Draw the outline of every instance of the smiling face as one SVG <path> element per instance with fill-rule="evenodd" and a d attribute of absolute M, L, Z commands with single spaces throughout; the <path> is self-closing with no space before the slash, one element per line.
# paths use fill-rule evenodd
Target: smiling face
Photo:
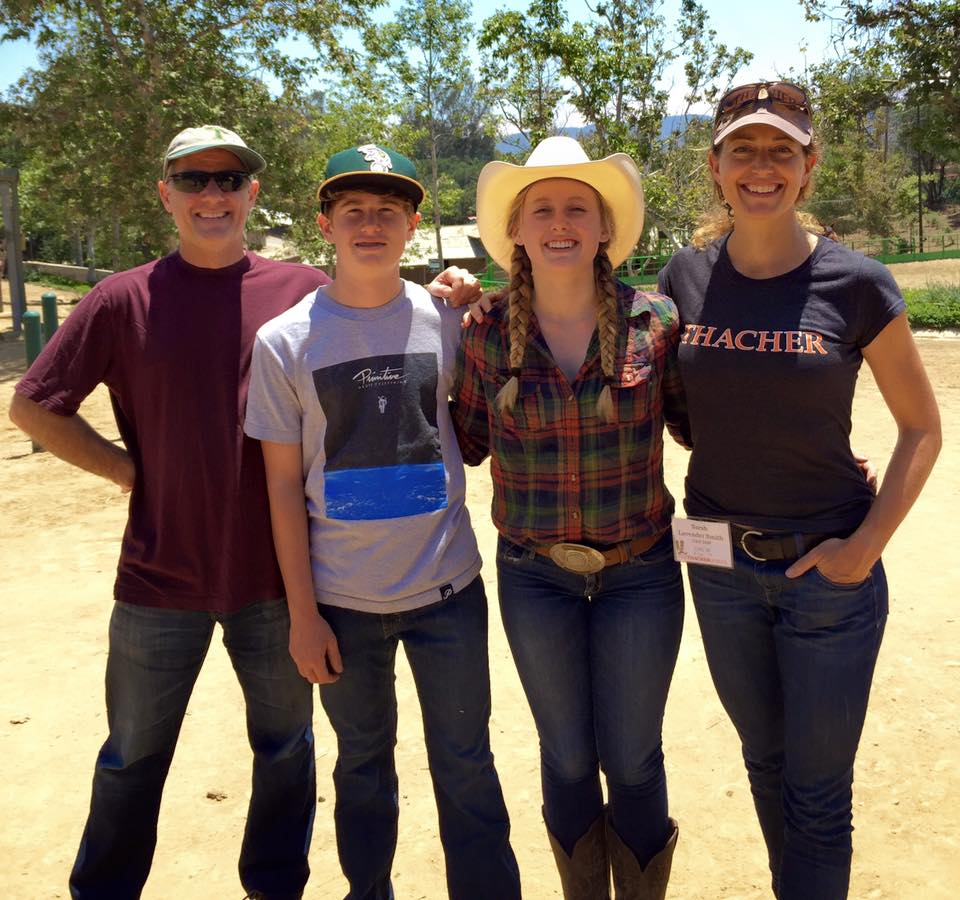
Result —
<path fill-rule="evenodd" d="M 776 128 L 766 125 L 751 125 L 737 131 L 724 140 L 720 146 L 709 152 L 708 160 L 714 180 L 733 211 L 735 220 L 740 222 L 744 218 L 776 219 L 793 212 L 802 190 L 807 184 L 816 159 L 814 154 Z"/>
<path fill-rule="evenodd" d="M 341 268 L 372 267 L 389 271 L 398 266 L 407 242 L 413 235 L 420 217 L 413 209 L 409 201 L 394 195 L 384 195 L 358 190 L 347 190 L 338 195 L 327 205 L 325 213 L 318 214 L 317 222 L 325 239 L 336 247 L 338 274 Z"/>
<path fill-rule="evenodd" d="M 164 207 L 172 216 L 178 232 L 181 254 L 188 263 L 206 268 L 221 268 L 240 260 L 245 252 L 245 223 L 258 195 L 259 183 L 254 179 L 249 179 L 236 192 L 223 192 L 212 179 L 201 193 L 182 193 L 165 180 L 158 183 L 158 191 Z M 223 171 L 245 171 L 246 167 L 233 153 L 222 149 L 209 149 L 176 159 L 170 164 L 167 175 L 188 171 L 214 172 Z"/>
<path fill-rule="evenodd" d="M 571 179 L 555 178 L 535 182 L 526 190 L 511 233 L 516 244 L 524 246 L 535 274 L 539 267 L 564 267 L 573 270 L 592 268 L 600 244 L 610 240 L 610 232 L 597 194 L 588 184 Z"/>

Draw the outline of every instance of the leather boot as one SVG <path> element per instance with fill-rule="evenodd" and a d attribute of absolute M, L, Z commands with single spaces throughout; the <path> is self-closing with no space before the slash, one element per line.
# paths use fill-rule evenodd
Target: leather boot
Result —
<path fill-rule="evenodd" d="M 548 828 L 547 832 L 560 877 L 564 900 L 609 900 L 609 871 L 605 835 L 605 818 L 602 814 L 577 842 L 571 856 L 567 856 L 562 846 Z"/>
<path fill-rule="evenodd" d="M 614 894 L 616 900 L 664 900 L 671 870 L 672 859 L 678 836 L 678 827 L 675 820 L 669 819 L 671 832 L 663 849 L 657 853 L 643 870 L 632 851 L 624 844 L 607 819 L 606 826 L 606 838 L 613 878 Z"/>

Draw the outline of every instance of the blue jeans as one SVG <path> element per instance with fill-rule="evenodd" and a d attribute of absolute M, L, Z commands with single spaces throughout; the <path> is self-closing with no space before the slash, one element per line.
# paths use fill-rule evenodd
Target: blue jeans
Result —
<path fill-rule="evenodd" d="M 589 576 L 568 573 L 547 559 L 500 537 L 497 558 L 501 610 L 504 627 L 539 734 L 544 822 L 569 855 L 577 841 L 603 812 L 603 801 L 599 770 L 605 773 L 612 826 L 643 866 L 664 847 L 670 832 L 661 732 L 665 703 L 678 652 L 683 620 L 683 592 L 679 564 L 674 561 L 669 532 L 647 553 Z"/>
<path fill-rule="evenodd" d="M 337 637 L 344 668 L 338 682 L 320 687 L 321 702 L 338 737 L 338 757 L 333 776 L 336 792 L 335 819 L 340 864 L 349 883 L 348 900 L 390 900 L 393 896 L 390 874 L 397 840 L 398 782 L 394 758 L 397 730 L 397 706 L 394 668 L 398 644 L 402 640 L 416 686 L 422 712 L 427 755 L 439 816 L 440 836 L 445 856 L 448 890 L 451 900 L 512 900 L 520 897 L 519 870 L 509 842 L 509 821 L 489 744 L 490 689 L 487 649 L 487 606 L 482 580 L 478 579 L 444 601 L 406 612 L 391 614 L 365 613 L 324 605 L 319 609 Z"/>
<path fill-rule="evenodd" d="M 790 561 L 756 562 L 737 548 L 732 571 L 690 564 L 688 574 L 710 670 L 721 701 L 739 734 L 756 810 L 768 851 L 774 895 L 782 900 L 841 900 L 847 896 L 852 848 L 852 786 L 854 761 L 866 713 L 871 682 L 887 615 L 887 584 L 880 561 L 862 584 L 837 586 L 813 569 L 794 580 L 783 575 Z"/>
<path fill-rule="evenodd" d="M 223 639 L 246 700 L 248 738 L 254 755 L 252 789 L 239 864 L 240 878 L 246 891 L 259 890 L 270 900 L 300 898 L 309 874 L 307 857 L 316 802 L 311 686 L 299 674 L 288 652 L 289 619 L 285 600 L 255 603 L 232 615 L 142 607 L 116 602 L 110 622 L 106 683 L 106 698 L 109 735 L 99 754 L 95 769 L 90 812 L 69 883 L 73 900 L 128 900 L 139 897 L 152 863 L 161 795 L 188 701 L 211 640 L 215 622 L 223 626 Z M 233 763 L 232 751 L 226 748 L 225 761 Z"/>

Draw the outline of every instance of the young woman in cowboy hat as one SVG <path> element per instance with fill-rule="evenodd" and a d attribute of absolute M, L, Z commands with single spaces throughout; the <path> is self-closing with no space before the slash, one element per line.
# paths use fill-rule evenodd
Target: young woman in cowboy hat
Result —
<path fill-rule="evenodd" d="M 497 560 L 502 619 L 540 737 L 544 816 L 566 899 L 597 900 L 608 897 L 611 870 L 618 897 L 655 900 L 665 894 L 678 827 L 669 817 L 660 732 L 665 702 L 677 654 L 683 619 L 682 583 L 668 532 L 674 504 L 662 477 L 662 425 L 683 429 L 686 415 L 675 360 L 679 331 L 676 309 L 667 298 L 638 291 L 617 281 L 611 273 L 637 243 L 643 220 L 643 196 L 638 167 L 624 153 L 591 162 L 575 140 L 557 136 L 540 143 L 523 167 L 495 161 L 483 169 L 478 184 L 478 227 L 487 252 L 510 274 L 509 299 L 466 332 L 458 360 L 454 417 L 465 462 L 477 465 L 490 453 L 494 486 L 493 519 L 500 533 Z M 608 805 L 605 813 L 599 770 L 606 775 Z"/>
<path fill-rule="evenodd" d="M 787 83 L 755 83 L 733 89 L 719 103 L 708 161 L 721 208 L 661 273 L 660 288 L 676 301 L 684 326 L 678 357 L 689 404 L 693 449 L 686 485 L 686 513 L 724 531 L 728 556 L 725 566 L 689 564 L 688 573 L 711 673 L 721 699 L 740 736 L 758 817 L 768 850 L 774 893 L 781 900 L 840 900 L 847 896 L 851 855 L 851 798 L 853 766 L 887 613 L 887 585 L 879 555 L 916 498 L 941 446 L 938 410 L 908 326 L 903 299 L 890 273 L 880 264 L 807 230 L 797 208 L 808 192 L 817 157 L 809 101 L 803 89 Z M 898 428 L 899 438 L 876 497 L 850 450 L 851 404 L 861 360 L 867 361 Z"/>

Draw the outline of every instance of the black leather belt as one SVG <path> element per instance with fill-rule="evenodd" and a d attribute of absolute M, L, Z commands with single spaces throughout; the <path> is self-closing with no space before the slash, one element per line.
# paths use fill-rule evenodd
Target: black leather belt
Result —
<path fill-rule="evenodd" d="M 810 533 L 776 532 L 765 531 L 731 523 L 732 542 L 753 559 L 758 561 L 795 560 L 829 538 L 846 537 L 849 533 Z"/>

